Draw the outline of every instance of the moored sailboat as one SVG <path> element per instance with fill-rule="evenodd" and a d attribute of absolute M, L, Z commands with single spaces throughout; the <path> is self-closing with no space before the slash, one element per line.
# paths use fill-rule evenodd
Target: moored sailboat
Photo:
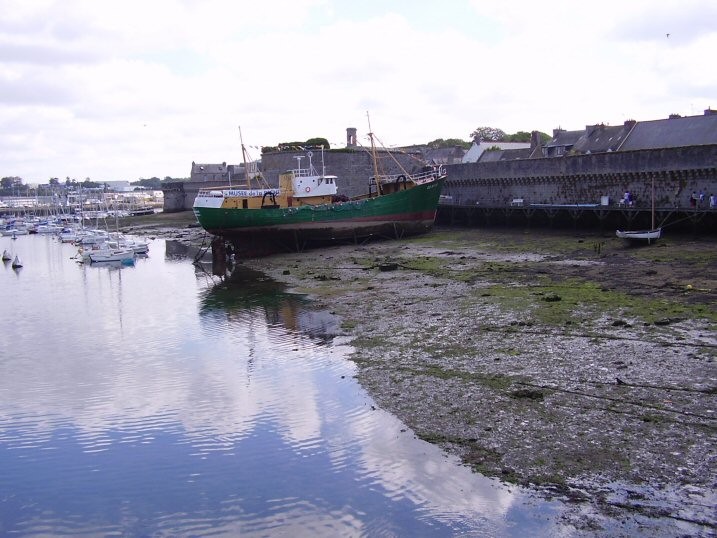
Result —
<path fill-rule="evenodd" d="M 105 248 L 96 250 L 92 250 L 87 253 L 87 256 L 92 263 L 109 262 L 117 262 L 117 261 L 129 264 L 134 264 L 135 253 L 132 249 L 124 248 Z"/>
<path fill-rule="evenodd" d="M 658 240 L 661 236 L 662 228 L 655 225 L 655 194 L 654 175 L 652 179 L 651 198 L 651 228 L 644 230 L 616 230 L 616 236 L 632 243 L 643 243 L 650 244 Z"/>

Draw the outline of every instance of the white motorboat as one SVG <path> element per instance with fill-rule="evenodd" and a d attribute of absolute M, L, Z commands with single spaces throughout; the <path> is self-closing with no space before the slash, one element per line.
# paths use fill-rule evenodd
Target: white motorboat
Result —
<path fill-rule="evenodd" d="M 0 233 L 4 236 L 8 236 L 15 237 L 21 235 L 27 235 L 29 232 L 27 228 L 19 227 L 12 227 L 4 229 Z"/>

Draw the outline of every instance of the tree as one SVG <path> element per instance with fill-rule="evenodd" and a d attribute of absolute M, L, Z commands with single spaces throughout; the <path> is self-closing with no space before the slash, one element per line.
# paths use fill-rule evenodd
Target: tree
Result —
<path fill-rule="evenodd" d="M 470 135 L 473 140 L 484 141 L 488 141 L 497 142 L 504 141 L 506 134 L 504 131 L 498 128 L 488 127 L 480 127 L 475 130 Z"/>
<path fill-rule="evenodd" d="M 144 189 L 151 190 L 161 190 L 161 182 L 160 178 L 154 176 L 148 179 L 146 178 L 142 178 L 139 180 L 131 183 L 132 186 L 138 186 Z"/>
<path fill-rule="evenodd" d="M 471 143 L 463 140 L 454 138 L 450 139 L 445 139 L 439 138 L 428 143 L 427 145 L 433 149 L 448 148 L 454 147 L 458 146 L 464 149 L 470 149 Z"/>
<path fill-rule="evenodd" d="M 330 149 L 330 145 L 327 139 L 319 137 L 315 138 L 311 138 L 306 141 L 306 146 L 310 147 L 319 148 L 323 146 L 324 149 Z"/>
<path fill-rule="evenodd" d="M 89 189 L 92 188 L 98 188 L 102 185 L 98 183 L 93 181 L 88 177 L 81 183 L 81 184 L 83 188 Z"/>
<path fill-rule="evenodd" d="M 524 131 L 519 131 L 514 134 L 506 135 L 504 141 L 509 142 L 531 142 L 531 133 Z"/>
<path fill-rule="evenodd" d="M 311 138 L 304 142 L 297 141 L 291 142 L 284 142 L 280 143 L 276 146 L 263 146 L 261 149 L 262 153 L 266 153 L 278 151 L 306 151 L 320 148 L 322 145 L 324 149 L 330 149 L 330 144 L 326 138 L 318 137 Z"/>
<path fill-rule="evenodd" d="M 522 142 L 527 143 L 531 142 L 532 137 L 532 133 L 524 131 L 519 131 L 514 134 L 507 135 L 505 139 L 506 142 Z M 545 143 L 551 140 L 551 136 L 543 132 L 538 131 L 538 134 L 542 143 Z"/>

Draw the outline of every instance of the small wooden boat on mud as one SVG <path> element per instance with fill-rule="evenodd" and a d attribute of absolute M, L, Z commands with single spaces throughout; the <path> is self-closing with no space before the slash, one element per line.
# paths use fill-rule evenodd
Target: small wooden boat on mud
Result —
<path fill-rule="evenodd" d="M 616 232 L 616 237 L 624 239 L 633 244 L 650 244 L 658 240 L 661 236 L 662 228 L 655 225 L 655 195 L 654 176 L 652 180 L 651 201 L 651 228 L 646 230 L 636 230 L 632 231 L 618 230 Z"/>
<path fill-rule="evenodd" d="M 628 231 L 617 230 L 615 235 L 619 238 L 625 239 L 632 242 L 639 243 L 645 243 L 649 244 L 659 239 L 661 235 L 661 228 L 655 228 L 657 229 Z"/>
<path fill-rule="evenodd" d="M 208 232 L 230 242 L 239 257 L 259 256 L 279 251 L 301 251 L 309 245 L 353 240 L 357 241 L 373 236 L 396 238 L 428 232 L 434 224 L 439 198 L 446 175 L 443 166 L 425 165 L 416 173 L 380 174 L 378 168 L 373 136 L 370 132 L 372 158 L 374 165 L 374 175 L 369 180 L 368 193 L 350 198 L 339 193 L 337 176 L 325 174 L 321 147 L 321 173 L 313 166 L 311 151 L 307 154 L 308 168 L 297 168 L 280 175 L 278 188 L 268 187 L 256 168 L 248 165 L 243 143 L 242 148 L 245 159 L 245 176 L 243 185 L 201 189 L 196 197 L 193 208 L 200 225 Z"/>

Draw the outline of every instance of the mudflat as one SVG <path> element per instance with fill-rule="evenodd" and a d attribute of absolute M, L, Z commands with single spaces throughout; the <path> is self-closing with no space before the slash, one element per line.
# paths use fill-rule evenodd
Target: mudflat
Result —
<path fill-rule="evenodd" d="M 438 228 L 424 237 L 335 247 L 241 262 L 287 284 L 297 292 L 308 294 L 343 319 L 342 329 L 354 347 L 359 379 L 379 405 L 398 416 L 419 437 L 442 446 L 485 475 L 530 486 L 568 501 L 574 508 L 567 525 L 582 532 L 596 532 L 620 522 L 630 531 L 656 535 L 713 535 L 717 527 L 717 363 L 717 239 L 668 236 L 654 245 L 635 248 L 609 235 L 515 230 Z"/>
<path fill-rule="evenodd" d="M 564 501 L 570 509 L 564 519 L 567 534 L 596 535 L 655 536 L 717 536 L 717 237 L 665 236 L 656 245 L 634 248 L 610 234 L 536 230 L 437 228 L 427 235 L 401 240 L 339 246 L 239 262 L 314 298 L 318 305 L 341 316 L 343 337 L 351 341 L 359 379 L 379 405 L 397 416 L 419 437 L 443 447 L 480 473 L 527 486 Z M 190 214 L 132 222 L 129 230 L 187 242 L 209 241 Z"/>

